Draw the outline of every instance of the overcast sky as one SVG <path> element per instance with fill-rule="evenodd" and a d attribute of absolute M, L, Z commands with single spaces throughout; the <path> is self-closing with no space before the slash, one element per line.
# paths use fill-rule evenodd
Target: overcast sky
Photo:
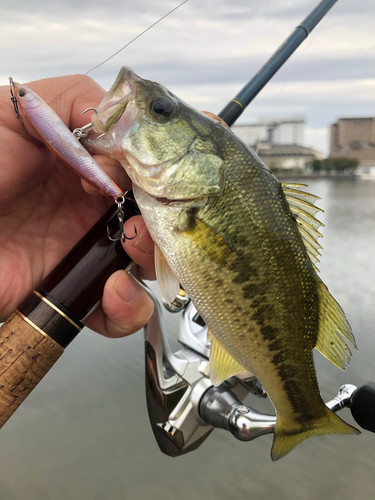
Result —
<path fill-rule="evenodd" d="M 190 0 L 184 5 L 106 64 L 89 74 L 107 90 L 111 85 L 122 65 L 131 66 L 141 77 L 160 82 L 188 103 L 198 108 L 218 113 L 254 74 L 316 5 L 319 0 Z M 375 116 L 375 0 L 339 0 L 336 4 L 295 53 L 243 114 L 238 123 L 255 122 L 259 118 L 297 115 L 304 115 L 306 120 L 305 145 L 314 147 L 326 154 L 328 150 L 328 126 L 340 117 Z M 0 85 L 7 85 L 9 76 L 23 83 L 37 79 L 73 73 L 84 73 L 104 60 L 178 4 L 179 0 L 44 0 L 18 0 L 5 5 L 3 0 L 0 7 Z"/>

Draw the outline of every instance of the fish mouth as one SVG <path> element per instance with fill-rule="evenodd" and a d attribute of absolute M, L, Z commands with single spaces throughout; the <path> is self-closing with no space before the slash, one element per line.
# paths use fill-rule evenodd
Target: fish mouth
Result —
<path fill-rule="evenodd" d="M 186 199 L 169 199 L 164 197 L 162 198 L 157 198 L 157 201 L 162 204 L 165 205 L 171 205 L 185 203 L 193 200 L 192 198 Z"/>
<path fill-rule="evenodd" d="M 139 112 L 134 105 L 131 113 L 125 113 L 128 109 L 128 104 L 135 99 L 137 86 L 140 79 L 130 68 L 122 67 L 114 83 L 103 99 L 96 110 L 92 115 L 91 119 L 95 126 L 94 131 L 98 133 L 108 133 L 115 127 L 123 116 L 126 116 L 126 123 L 122 123 L 122 127 L 128 128 L 134 121 Z"/>
<path fill-rule="evenodd" d="M 203 196 L 202 197 L 192 198 L 171 199 L 163 197 L 155 197 L 156 204 L 160 204 L 166 207 L 177 208 L 181 207 L 188 208 L 190 207 L 199 208 L 206 206 L 207 202 L 207 197 Z"/>
<path fill-rule="evenodd" d="M 137 203 L 140 202 L 140 206 L 145 203 L 148 206 L 155 208 L 159 207 L 159 208 L 163 207 L 172 209 L 187 208 L 202 208 L 207 206 L 208 201 L 208 197 L 191 198 L 171 199 L 166 197 L 156 196 L 151 194 L 143 188 L 137 184 L 133 184 L 133 190 Z"/>

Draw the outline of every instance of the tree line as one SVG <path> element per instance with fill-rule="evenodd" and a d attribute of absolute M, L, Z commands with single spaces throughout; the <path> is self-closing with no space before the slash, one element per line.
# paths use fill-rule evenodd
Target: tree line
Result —
<path fill-rule="evenodd" d="M 322 160 L 316 159 L 311 162 L 311 166 L 314 172 L 318 172 L 322 170 L 329 171 L 333 171 L 331 170 L 337 171 L 354 170 L 358 166 L 359 162 L 357 159 L 352 159 L 340 157 L 335 158 L 327 158 Z"/>

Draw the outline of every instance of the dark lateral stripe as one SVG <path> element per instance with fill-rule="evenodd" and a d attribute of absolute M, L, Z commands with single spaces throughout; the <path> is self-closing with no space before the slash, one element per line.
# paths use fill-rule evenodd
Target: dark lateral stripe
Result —
<path fill-rule="evenodd" d="M 44 335 L 50 338 L 64 348 L 73 340 L 83 327 L 82 323 L 71 315 L 66 312 L 62 306 L 56 303 L 52 298 L 41 293 L 41 291 L 34 291 L 34 293 L 30 294 L 20 306 L 17 312 L 28 322 Z"/>

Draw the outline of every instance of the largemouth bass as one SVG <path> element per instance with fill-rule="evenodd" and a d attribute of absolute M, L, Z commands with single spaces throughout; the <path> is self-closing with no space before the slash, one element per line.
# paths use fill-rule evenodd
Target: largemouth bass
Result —
<path fill-rule="evenodd" d="M 93 152 L 106 154 L 120 161 L 133 182 L 134 195 L 156 246 L 155 261 L 158 279 L 164 296 L 171 302 L 181 283 L 209 328 L 211 343 L 210 363 L 212 384 L 218 385 L 227 378 L 245 370 L 251 371 L 260 381 L 275 407 L 277 418 L 271 455 L 273 460 L 279 459 L 304 440 L 314 435 L 359 433 L 325 406 L 319 392 L 312 352 L 314 347 L 340 368 L 344 368 L 351 355 L 347 342 L 355 346 L 353 334 L 342 310 L 318 276 L 315 267 L 319 246 L 317 242 L 319 223 L 315 216 L 319 209 L 313 205 L 316 197 L 303 192 L 298 185 L 284 185 L 279 182 L 254 152 L 226 127 L 187 105 L 161 85 L 140 78 L 129 69 L 123 68 L 114 84 L 92 117 L 96 131 L 106 134 L 98 139 L 86 139 L 86 146 Z"/>

